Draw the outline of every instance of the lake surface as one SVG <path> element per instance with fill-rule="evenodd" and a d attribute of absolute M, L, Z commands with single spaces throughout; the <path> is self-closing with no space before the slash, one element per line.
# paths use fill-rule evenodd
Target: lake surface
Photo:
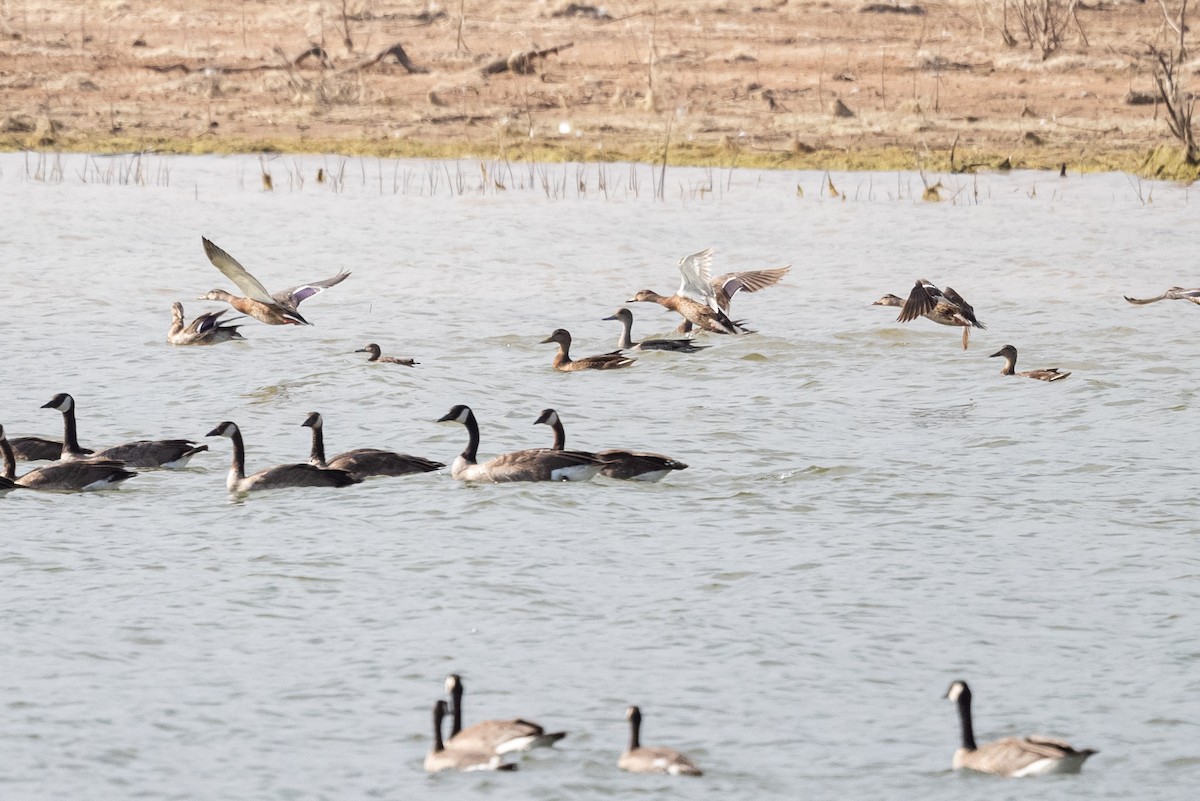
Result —
<path fill-rule="evenodd" d="M 15 492 L 0 500 L 0 798 L 15 799 L 810 798 L 845 799 L 1192 798 L 1200 778 L 1200 497 L 1197 493 L 1199 307 L 1176 301 L 1135 308 L 1121 299 L 1196 284 L 1197 205 L 1189 189 L 1113 175 L 942 175 L 944 202 L 923 202 L 919 175 L 667 170 L 622 165 L 576 167 L 300 159 L 0 155 L 0 276 L 3 282 L 0 418 L 9 436 L 61 434 L 60 415 L 39 407 L 59 391 L 75 395 L 83 445 L 203 434 L 227 418 L 244 430 L 250 471 L 308 455 L 307 412 L 323 413 L 329 453 L 372 445 L 451 462 L 467 441 L 462 426 L 434 423 L 456 402 L 473 406 L 482 427 L 481 456 L 550 444 L 538 412 L 557 408 L 573 448 L 632 447 L 669 454 L 691 465 L 660 482 L 468 486 L 442 473 L 371 481 L 345 490 L 282 490 L 233 499 L 224 490 L 230 443 L 218 438 L 182 472 L 144 472 L 115 492 L 69 495 Z M 713 347 L 695 355 L 646 354 L 628 371 L 556 374 L 547 334 L 568 327 L 578 356 L 613 349 L 620 327 L 602 320 L 638 289 L 675 290 L 680 256 L 714 246 L 716 272 L 793 264 L 781 285 L 733 301 L 757 335 L 701 338 Z M 171 302 L 182 300 L 189 318 L 218 305 L 193 299 L 213 287 L 234 288 L 204 258 L 201 234 L 230 251 L 273 291 L 350 269 L 351 278 L 302 306 L 312 328 L 245 325 L 246 342 L 190 350 L 165 344 Z M 522 715 L 571 734 L 553 750 L 526 756 L 517 774 L 424 775 L 431 707 L 451 671 L 464 675 L 467 720 Z M 1100 751 L 1079 776 L 1013 781 L 951 773 L 959 720 L 943 693 L 956 677 L 972 683 L 978 739 L 1043 732 Z M 958 331 L 871 305 L 883 293 L 905 294 L 919 276 L 960 291 L 986 325 L 963 352 Z M 676 745 L 707 770 L 698 781 L 618 772 L 631 702 L 644 709 L 643 743 Z M 1008 342 L 1020 349 L 1019 369 L 1058 366 L 1073 376 L 1053 384 L 1000 376 L 995 351 Z M 634 337 L 669 333 L 678 318 L 655 305 L 634 304 Z M 372 341 L 420 367 L 368 366 L 355 350 Z"/>

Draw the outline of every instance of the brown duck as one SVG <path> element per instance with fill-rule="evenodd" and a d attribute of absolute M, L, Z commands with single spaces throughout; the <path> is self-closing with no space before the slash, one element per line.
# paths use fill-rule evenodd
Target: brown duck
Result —
<path fill-rule="evenodd" d="M 1017 375 L 1033 379 L 1051 382 L 1063 379 L 1069 376 L 1070 372 L 1060 372 L 1058 367 L 1028 371 L 1017 373 L 1015 369 L 1017 358 L 1017 349 L 1011 345 L 1005 345 L 1001 350 L 993 354 L 988 358 L 1003 357 L 1005 362 L 1001 375 Z"/>
<path fill-rule="evenodd" d="M 559 350 L 552 363 L 554 369 L 566 372 L 594 369 L 602 370 L 623 368 L 633 365 L 636 360 L 630 357 L 625 357 L 618 351 L 575 359 L 570 359 L 569 350 L 572 340 L 569 332 L 561 328 L 556 330 L 539 344 L 554 343 L 559 344 Z"/>
<path fill-rule="evenodd" d="M 402 365 L 412 367 L 419 364 L 412 359 L 406 359 L 389 356 L 381 356 L 382 351 L 378 344 L 372 343 L 364 347 L 355 351 L 356 353 L 363 352 L 370 354 L 367 360 L 370 363 L 381 363 Z"/>

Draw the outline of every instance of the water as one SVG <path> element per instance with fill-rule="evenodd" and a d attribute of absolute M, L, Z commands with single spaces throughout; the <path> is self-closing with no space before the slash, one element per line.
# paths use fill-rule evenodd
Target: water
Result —
<path fill-rule="evenodd" d="M 486 188 L 479 166 L 296 158 L 268 160 L 276 191 L 262 192 L 258 158 L 155 158 L 118 160 L 0 155 L 3 423 L 10 435 L 60 433 L 59 415 L 38 407 L 60 390 L 76 395 L 83 444 L 99 447 L 150 435 L 199 437 L 226 418 L 243 427 L 250 471 L 307 455 L 306 413 L 323 412 L 330 453 L 372 444 L 450 462 L 466 442 L 461 426 L 433 424 L 456 402 L 476 409 L 484 455 L 549 444 L 551 431 L 531 424 L 545 406 L 559 410 L 574 448 L 635 447 L 667 453 L 692 465 L 658 484 L 466 486 L 442 474 L 376 480 L 342 491 L 279 491 L 236 501 L 223 489 L 230 444 L 220 438 L 183 473 L 143 473 L 117 492 L 72 496 L 13 493 L 1 501 L 0 797 L 13 799 L 677 798 L 1121 798 L 1188 798 L 1200 775 L 1198 724 L 1197 383 L 1191 364 L 1200 310 L 1178 301 L 1133 308 L 1121 299 L 1194 284 L 1195 212 L 1188 189 L 1116 176 L 942 176 L 949 202 L 923 203 L 917 175 L 831 175 L 844 198 L 829 197 L 820 174 L 669 170 L 660 201 L 648 166 L 513 168 Z M 573 331 L 577 356 L 611 349 L 620 328 L 602 320 L 638 289 L 674 290 L 678 257 L 711 244 L 719 271 L 794 264 L 782 285 L 734 301 L 759 335 L 707 339 L 714 347 L 696 355 L 646 354 L 632 370 L 558 375 L 542 339 L 560 325 Z M 171 301 L 183 300 L 189 318 L 214 306 L 192 298 L 228 282 L 203 258 L 202 233 L 235 255 L 272 290 L 352 269 L 351 279 L 303 305 L 313 328 L 245 326 L 248 342 L 200 350 L 165 345 Z M 571 736 L 512 775 L 424 775 L 430 709 L 448 672 L 464 674 L 467 720 L 523 714 Z M 958 719 L 941 694 L 959 676 L 972 682 L 979 739 L 1040 732 L 1101 750 L 1081 775 L 1025 783 L 951 774 Z M 987 325 L 962 352 L 958 332 L 869 304 L 886 291 L 904 295 L 917 276 L 959 289 Z M 644 708 L 644 742 L 681 747 L 708 771 L 699 781 L 618 772 L 628 703 Z M 991 353 L 1009 341 L 1020 349 L 1019 369 L 1058 366 L 1074 374 L 1055 385 L 1001 376 Z M 373 340 L 420 368 L 368 367 L 354 350 Z M 634 337 L 669 332 L 672 314 L 637 304 Z M 341 181 L 315 182 L 319 166 Z"/>

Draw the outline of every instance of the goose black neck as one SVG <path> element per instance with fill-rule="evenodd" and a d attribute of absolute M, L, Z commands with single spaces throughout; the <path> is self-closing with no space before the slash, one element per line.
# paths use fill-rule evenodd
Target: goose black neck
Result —
<path fill-rule="evenodd" d="M 310 463 L 316 466 L 323 468 L 327 467 L 326 456 L 323 440 L 323 429 L 321 425 L 311 426 L 312 436 L 312 443 L 310 455 Z"/>
<path fill-rule="evenodd" d="M 554 435 L 554 442 L 552 446 L 554 450 L 561 450 L 565 449 L 565 430 L 560 420 L 556 418 L 552 424 Z"/>
<path fill-rule="evenodd" d="M 433 752 L 440 752 L 444 750 L 444 744 L 442 736 L 442 724 L 445 712 L 445 706 L 444 701 L 439 701 L 434 705 L 433 716 L 434 744 Z"/>
<path fill-rule="evenodd" d="M 468 411 L 467 417 L 463 424 L 467 428 L 469 439 L 467 447 L 461 454 L 463 459 L 469 463 L 476 463 L 479 440 L 479 428 L 473 412 Z"/>
<path fill-rule="evenodd" d="M 239 479 L 245 477 L 245 451 L 243 438 L 239 429 L 235 428 L 230 437 L 233 446 L 231 467 L 236 473 Z"/>
<path fill-rule="evenodd" d="M 630 726 L 631 728 L 629 750 L 632 751 L 637 750 L 640 746 L 640 731 L 641 717 L 640 710 L 635 710 L 630 717 Z"/>
<path fill-rule="evenodd" d="M 463 689 L 460 683 L 456 683 L 452 690 L 452 700 L 453 704 L 452 721 L 451 738 L 458 735 L 462 728 L 462 703 Z"/>
<path fill-rule="evenodd" d="M 957 702 L 960 719 L 962 735 L 962 747 L 968 751 L 974 751 L 977 747 L 973 732 L 971 705 L 971 694 L 969 690 L 963 690 L 959 696 Z"/>
<path fill-rule="evenodd" d="M 74 403 L 62 412 L 64 420 L 64 439 L 61 458 L 66 459 L 72 457 L 88 455 L 89 451 L 86 451 L 80 447 L 77 437 L 77 428 Z"/>
<path fill-rule="evenodd" d="M 5 436 L 0 435 L 0 452 L 3 458 L 3 476 L 11 480 L 15 480 L 16 476 L 16 462 L 14 453 L 10 443 Z"/>

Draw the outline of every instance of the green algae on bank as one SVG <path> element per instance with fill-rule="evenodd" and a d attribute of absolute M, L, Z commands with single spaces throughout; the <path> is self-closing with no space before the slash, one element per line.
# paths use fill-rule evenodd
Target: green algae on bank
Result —
<path fill-rule="evenodd" d="M 901 171 L 967 172 L 1012 169 L 1059 171 L 1063 166 L 1075 173 L 1122 172 L 1154 179 L 1191 182 L 1200 177 L 1200 165 L 1189 165 L 1178 147 L 1161 144 L 1150 151 L 1115 148 L 1081 152 L 1078 147 L 1037 147 L 1007 153 L 958 149 L 951 161 L 951 147 L 935 150 L 891 146 L 854 149 L 803 145 L 796 141 L 789 149 L 766 149 L 747 144 L 742 146 L 727 140 L 715 143 L 670 142 L 665 149 L 668 166 L 689 167 L 892 172 Z M 0 151 L 28 150 L 111 154 L 141 152 L 190 155 L 275 154 L 336 154 L 345 156 L 450 160 L 472 158 L 551 163 L 664 163 L 663 142 L 643 141 L 615 147 L 588 147 L 576 141 L 516 141 L 510 142 L 424 141 L 415 139 L 327 138 L 249 138 L 208 135 L 184 138 L 135 137 L 116 135 L 57 136 L 52 139 L 30 135 L 0 135 Z"/>

